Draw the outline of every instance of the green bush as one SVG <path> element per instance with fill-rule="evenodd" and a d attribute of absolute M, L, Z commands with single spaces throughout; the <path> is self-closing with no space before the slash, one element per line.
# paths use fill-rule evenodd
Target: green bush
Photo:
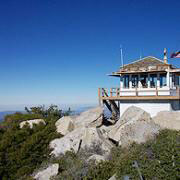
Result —
<path fill-rule="evenodd" d="M 49 113 L 44 116 L 40 114 L 30 111 L 27 114 L 17 113 L 5 117 L 5 122 L 1 123 L 0 134 L 1 135 L 0 140 L 0 179 L 7 180 L 25 179 L 30 178 L 29 176 L 35 169 L 39 167 L 41 163 L 49 158 L 49 154 L 51 150 L 49 148 L 49 142 L 56 138 L 61 137 L 61 135 L 57 134 L 55 124 L 56 120 L 62 116 L 56 111 L 61 112 L 57 109 L 54 110 L 51 105 L 51 112 L 49 108 L 46 112 L 49 110 Z M 45 120 L 46 124 L 33 125 L 32 129 L 27 126 L 21 129 L 20 130 L 19 123 L 22 121 L 31 119 L 35 119 L 38 118 L 42 118 Z"/>
<path fill-rule="evenodd" d="M 94 179 L 98 180 L 102 179 L 106 180 L 111 176 L 116 173 L 118 179 L 123 179 L 123 175 L 129 175 L 131 179 L 135 179 L 139 180 L 139 176 L 137 170 L 133 165 L 133 161 L 137 161 L 141 172 L 145 179 L 153 179 L 157 180 L 164 179 L 169 180 L 176 179 L 180 178 L 179 169 L 180 171 L 179 161 L 180 163 L 180 153 L 179 149 L 180 145 L 180 132 L 176 131 L 167 130 L 163 130 L 154 140 L 150 140 L 143 144 L 132 144 L 130 147 L 126 148 L 117 147 L 113 149 L 109 158 L 109 161 L 103 162 L 99 164 L 95 167 L 90 168 L 88 175 L 85 179 Z"/>

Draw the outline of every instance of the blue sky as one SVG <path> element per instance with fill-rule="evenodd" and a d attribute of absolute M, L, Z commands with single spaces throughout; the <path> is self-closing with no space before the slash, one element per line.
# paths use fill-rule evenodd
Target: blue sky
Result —
<path fill-rule="evenodd" d="M 1 84 L 0 93 L 0 110 L 3 109 L 15 108 L 26 105 L 35 104 L 93 104 L 97 103 L 97 87 L 115 87 L 119 84 L 118 79 L 114 79 L 105 75 L 111 72 L 117 70 L 120 65 L 119 50 L 120 44 L 123 44 L 124 63 L 128 63 L 139 58 L 140 54 L 144 56 L 152 55 L 163 59 L 163 48 L 167 47 L 169 55 L 172 51 L 180 50 L 180 0 L 165 1 L 157 0 L 128 0 L 124 1 L 116 0 L 49 0 L 7 0 L 5 1 L 0 1 L 0 80 Z M 180 66 L 180 61 L 176 60 L 169 60 L 173 63 Z"/>

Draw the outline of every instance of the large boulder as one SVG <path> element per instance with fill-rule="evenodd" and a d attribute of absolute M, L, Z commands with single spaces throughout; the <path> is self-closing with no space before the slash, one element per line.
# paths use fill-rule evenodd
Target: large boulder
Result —
<path fill-rule="evenodd" d="M 42 119 L 33 119 L 35 120 L 30 120 L 22 121 L 20 124 L 20 128 L 23 128 L 26 124 L 29 125 L 30 129 L 31 127 L 32 129 L 34 124 L 38 124 L 42 123 L 42 124 L 46 125 L 45 121 Z"/>
<path fill-rule="evenodd" d="M 56 157 L 60 155 L 60 154 L 64 154 L 66 151 L 70 151 L 71 149 L 77 152 L 79 146 L 81 141 L 82 141 L 82 138 L 85 132 L 85 128 L 80 128 L 82 129 L 76 129 L 73 131 L 64 136 L 65 137 L 55 139 L 50 142 L 50 148 L 54 149 L 53 150 L 51 153 L 52 154 L 56 156 Z"/>
<path fill-rule="evenodd" d="M 133 142 L 141 143 L 151 138 L 156 134 L 159 132 L 160 127 L 153 122 L 149 114 L 140 108 L 133 106 L 131 107 L 130 107 L 125 111 L 120 120 L 112 129 L 109 133 L 109 138 L 119 143 L 119 145 L 126 146 L 132 143 Z"/>
<path fill-rule="evenodd" d="M 101 125 L 102 124 L 103 116 L 103 108 L 99 106 L 98 107 L 91 109 L 90 109 L 87 111 L 83 112 L 78 116 L 76 118 L 74 122 L 75 122 L 74 125 L 75 123 L 75 128 L 86 127 L 96 127 Z"/>
<path fill-rule="evenodd" d="M 152 138 L 159 132 L 160 127 L 154 123 L 152 122 L 147 122 L 143 120 L 138 120 L 137 122 L 131 123 L 127 123 L 120 127 L 115 135 L 115 139 L 113 140 L 118 140 L 119 144 L 120 145 L 125 146 L 129 145 L 134 142 L 139 143 L 143 143 Z"/>
<path fill-rule="evenodd" d="M 50 153 L 57 157 L 58 156 L 61 154 L 63 154 L 67 151 L 73 150 L 76 152 L 81 148 L 86 148 L 90 147 L 95 143 L 101 145 L 101 147 L 105 154 L 110 152 L 110 150 L 113 146 L 111 142 L 103 137 L 103 136 L 100 130 L 92 127 L 90 128 L 82 127 L 84 128 L 78 128 L 64 136 L 64 137 L 56 139 L 50 142 L 50 148 L 52 148 L 54 150 Z"/>
<path fill-rule="evenodd" d="M 61 135 L 65 135 L 70 132 L 74 130 L 74 121 L 73 123 L 74 119 L 70 116 L 65 116 L 61 118 L 57 121 L 56 122 L 55 124 L 57 132 L 63 134 Z"/>
<path fill-rule="evenodd" d="M 86 128 L 85 131 L 85 133 L 82 139 L 82 148 L 87 147 L 91 147 L 95 145 L 99 145 L 101 148 L 103 152 L 104 150 L 105 154 L 109 152 L 113 146 L 111 142 L 103 136 L 102 132 L 97 128 Z"/>
<path fill-rule="evenodd" d="M 163 112 L 159 112 L 153 119 L 153 121 L 157 124 L 163 129 L 169 129 L 176 130 L 180 130 L 180 111 L 175 111 L 171 112 L 167 111 L 161 111 Z"/>
<path fill-rule="evenodd" d="M 150 114 L 145 111 L 142 109 L 135 106 L 132 106 L 130 107 L 123 113 L 121 117 L 116 123 L 114 126 L 110 126 L 111 130 L 109 132 L 109 134 L 108 132 L 110 138 L 115 140 L 118 141 L 119 141 L 119 128 L 121 128 L 124 124 L 128 123 L 132 124 L 133 123 L 138 121 L 136 120 L 145 120 L 147 122 L 151 122 L 151 118 Z"/>
<path fill-rule="evenodd" d="M 145 119 L 143 120 L 150 121 L 151 119 L 151 118 L 150 114 L 145 111 L 142 109 L 135 106 L 132 106 L 126 110 L 122 115 L 119 122 L 119 125 L 132 121 L 136 121 L 140 119 Z"/>
<path fill-rule="evenodd" d="M 39 180 L 50 180 L 50 178 L 57 175 L 58 174 L 59 164 L 56 163 L 54 164 L 49 165 L 46 169 L 44 169 L 41 171 L 40 171 L 34 175 L 34 179 Z"/>

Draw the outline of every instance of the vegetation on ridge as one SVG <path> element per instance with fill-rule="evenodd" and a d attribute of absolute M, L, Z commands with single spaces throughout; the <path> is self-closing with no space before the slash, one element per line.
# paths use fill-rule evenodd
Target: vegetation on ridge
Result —
<path fill-rule="evenodd" d="M 154 140 L 150 140 L 143 144 L 133 144 L 129 147 L 125 148 L 117 147 L 113 149 L 109 158 L 109 161 L 103 162 L 92 168 L 89 175 L 90 179 L 106 179 L 115 173 L 119 179 L 123 179 L 123 175 L 128 175 L 131 179 L 135 180 L 139 180 L 139 176 L 137 170 L 133 165 L 134 161 L 137 161 L 140 170 L 145 179 L 152 179 L 157 180 L 164 179 L 169 180 L 176 179 L 180 178 L 180 163 L 179 165 L 180 159 L 180 153 L 179 149 L 180 145 L 180 132 L 178 131 L 166 130 L 162 130 L 159 135 L 158 134 Z"/>
<path fill-rule="evenodd" d="M 49 158 L 50 149 L 49 148 L 49 142 L 54 139 L 62 136 L 56 133 L 55 123 L 58 119 L 64 115 L 62 111 L 63 110 L 59 110 L 57 106 L 52 105 L 47 109 L 43 106 L 38 107 L 26 108 L 26 113 L 24 114 L 20 113 L 16 113 L 11 115 L 7 115 L 4 120 L 0 125 L 0 179 L 7 180 L 12 179 L 10 180 L 19 179 L 25 179 L 45 160 Z M 42 125 L 44 124 L 34 125 L 32 129 L 27 126 L 21 129 L 19 126 L 19 123 L 25 120 L 35 119 L 40 118 L 45 119 L 46 126 Z M 65 115 L 68 115 L 67 112 Z"/>
<path fill-rule="evenodd" d="M 96 144 L 89 148 L 82 149 L 77 153 L 71 151 L 57 158 L 53 158 L 49 156 L 51 150 L 49 148 L 49 142 L 54 139 L 62 136 L 56 132 L 55 122 L 64 115 L 68 115 L 70 111 L 64 113 L 55 106 L 50 106 L 47 110 L 43 106 L 26 109 L 26 114 L 18 113 L 5 116 L 5 121 L 0 124 L 0 179 L 5 180 L 14 180 L 18 179 L 23 180 L 28 180 L 33 179 L 29 176 L 36 170 L 44 164 L 55 163 L 59 163 L 59 174 L 53 179 L 57 180 L 61 179 L 74 180 L 84 179 L 85 180 L 107 180 L 116 173 L 117 179 L 123 179 L 123 175 L 128 175 L 132 180 L 140 179 L 137 170 L 133 165 L 134 161 L 136 161 L 143 176 L 146 180 L 150 179 L 157 180 L 165 179 L 168 180 L 180 178 L 180 153 L 179 149 L 180 145 L 180 131 L 166 130 L 162 130 L 154 139 L 142 144 L 137 144 L 135 143 L 126 148 L 118 147 L 113 148 L 109 156 L 107 161 L 102 161 L 98 164 L 92 161 L 87 162 L 87 159 L 94 154 L 102 155 L 103 153 L 101 148 L 101 144 L 96 145 Z M 36 118 L 41 118 L 45 120 L 46 124 L 34 125 L 32 129 L 27 126 L 21 129 L 20 129 L 19 125 L 21 121 L 32 119 Z"/>
<path fill-rule="evenodd" d="M 123 179 L 124 176 L 127 175 L 133 180 L 139 180 L 140 178 L 137 169 L 133 165 L 134 161 L 137 161 L 140 171 L 143 177 L 147 180 L 151 179 L 156 180 L 175 180 L 180 178 L 180 163 L 180 154 L 179 150 L 180 144 L 180 132 L 176 131 L 168 130 L 162 130 L 159 135 L 158 134 L 154 140 L 150 140 L 143 144 L 137 144 L 135 143 L 130 146 L 125 148 L 117 147 L 113 148 L 109 156 L 107 161 L 102 161 L 98 164 L 91 162 L 87 165 L 87 158 L 86 156 L 89 150 L 83 153 L 82 152 L 78 153 L 68 152 L 58 160 L 55 161 L 60 164 L 59 175 L 53 179 L 56 180 L 65 179 L 70 180 L 77 180 L 81 179 L 86 180 L 107 180 L 116 173 L 117 179 Z M 93 152 L 99 154 L 99 148 L 96 147 Z"/>

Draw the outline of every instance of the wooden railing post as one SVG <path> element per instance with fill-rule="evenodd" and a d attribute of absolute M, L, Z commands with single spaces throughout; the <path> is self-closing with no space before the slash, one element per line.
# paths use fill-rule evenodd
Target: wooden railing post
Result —
<path fill-rule="evenodd" d="M 118 88 L 116 88 L 116 97 L 118 97 Z"/>
<path fill-rule="evenodd" d="M 110 97 L 112 97 L 112 88 L 110 88 Z"/>
<path fill-rule="evenodd" d="M 103 87 L 102 89 L 102 97 L 104 97 L 104 93 L 105 89 Z"/>
<path fill-rule="evenodd" d="M 98 88 L 98 92 L 99 102 L 99 106 L 101 106 L 101 88 Z"/>
<path fill-rule="evenodd" d="M 158 96 L 158 90 L 156 85 L 156 96 Z"/>
<path fill-rule="evenodd" d="M 105 92 L 105 96 L 107 94 L 108 97 L 108 88 L 106 88 Z"/>
<path fill-rule="evenodd" d="M 180 97 L 180 87 L 178 86 L 176 86 L 176 96 Z"/>
<path fill-rule="evenodd" d="M 100 88 L 98 88 L 98 97 L 100 97 Z"/>
<path fill-rule="evenodd" d="M 136 96 L 138 96 L 137 86 L 135 90 L 136 90 Z"/>

